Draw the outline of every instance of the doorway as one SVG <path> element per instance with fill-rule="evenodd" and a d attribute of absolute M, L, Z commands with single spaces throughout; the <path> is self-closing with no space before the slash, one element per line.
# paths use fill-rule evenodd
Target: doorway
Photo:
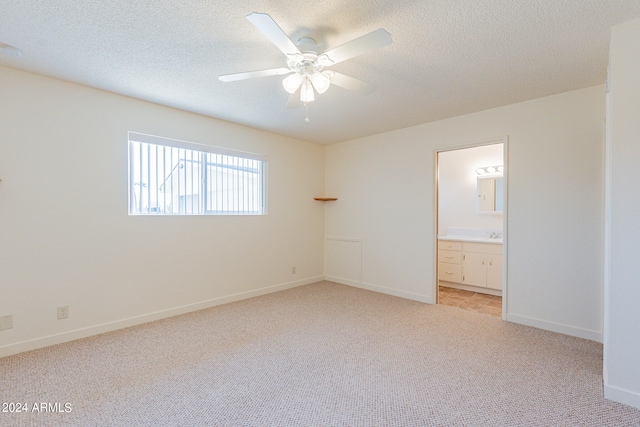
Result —
<path fill-rule="evenodd" d="M 506 255 L 507 175 L 506 160 L 507 142 L 506 137 L 450 149 L 436 150 L 436 270 L 435 293 L 437 303 L 502 318 L 506 318 Z"/>

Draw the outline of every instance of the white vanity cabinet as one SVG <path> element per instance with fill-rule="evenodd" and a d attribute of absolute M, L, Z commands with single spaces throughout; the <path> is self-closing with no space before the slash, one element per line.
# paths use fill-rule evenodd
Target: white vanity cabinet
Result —
<path fill-rule="evenodd" d="M 461 283 L 474 286 L 485 287 L 498 290 L 502 290 L 502 245 L 470 242 L 464 242 L 462 253 L 462 281 Z"/>
<path fill-rule="evenodd" d="M 463 289 L 482 291 L 483 289 L 502 291 L 502 244 L 460 241 L 439 240 L 438 245 L 438 280 L 461 285 Z"/>

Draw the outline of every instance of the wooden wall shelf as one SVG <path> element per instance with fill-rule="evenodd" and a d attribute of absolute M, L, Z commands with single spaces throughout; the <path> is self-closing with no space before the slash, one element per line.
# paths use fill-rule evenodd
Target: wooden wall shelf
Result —
<path fill-rule="evenodd" d="M 335 201 L 338 199 L 336 198 L 318 197 L 317 197 L 313 199 L 317 201 Z"/>

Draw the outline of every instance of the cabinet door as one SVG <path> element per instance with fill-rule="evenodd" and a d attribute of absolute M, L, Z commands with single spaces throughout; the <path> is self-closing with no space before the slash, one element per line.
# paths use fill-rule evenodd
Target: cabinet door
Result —
<path fill-rule="evenodd" d="M 487 287 L 493 289 L 502 290 L 502 255 L 487 255 Z"/>
<path fill-rule="evenodd" d="M 484 254 L 468 252 L 470 253 L 463 253 L 462 268 L 462 275 L 463 273 L 462 283 L 475 286 L 486 287 L 486 273 L 487 269 L 485 263 L 485 259 L 489 257 Z"/>

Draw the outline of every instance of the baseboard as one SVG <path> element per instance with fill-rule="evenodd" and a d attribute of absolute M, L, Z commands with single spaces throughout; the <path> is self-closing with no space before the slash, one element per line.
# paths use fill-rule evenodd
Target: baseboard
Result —
<path fill-rule="evenodd" d="M 602 343 L 603 341 L 603 336 L 602 332 L 593 331 L 562 324 L 547 321 L 520 315 L 508 313 L 507 314 L 506 320 L 511 322 L 559 333 L 580 338 L 582 338 Z"/>
<path fill-rule="evenodd" d="M 323 280 L 325 276 L 318 276 L 309 278 L 238 293 L 195 303 L 119 320 L 47 336 L 6 345 L 0 347 L 0 358 L 36 349 L 67 342 L 112 331 L 170 317 L 237 301 L 280 291 L 317 282 Z"/>
<path fill-rule="evenodd" d="M 325 280 L 372 291 L 394 296 L 426 303 L 433 304 L 434 302 L 431 296 L 398 290 L 368 283 L 355 281 L 332 276 L 325 276 Z"/>
<path fill-rule="evenodd" d="M 630 406 L 640 410 L 640 394 L 635 392 L 611 386 L 605 383 L 604 388 L 604 397 L 607 399 Z"/>
<path fill-rule="evenodd" d="M 511 322 L 572 336 L 603 343 L 603 333 L 584 329 L 519 315 L 507 314 L 506 320 Z M 382 293 L 431 304 L 435 303 L 433 297 L 426 295 L 413 293 L 384 287 L 377 285 L 331 276 L 325 276 L 325 280 Z"/>

